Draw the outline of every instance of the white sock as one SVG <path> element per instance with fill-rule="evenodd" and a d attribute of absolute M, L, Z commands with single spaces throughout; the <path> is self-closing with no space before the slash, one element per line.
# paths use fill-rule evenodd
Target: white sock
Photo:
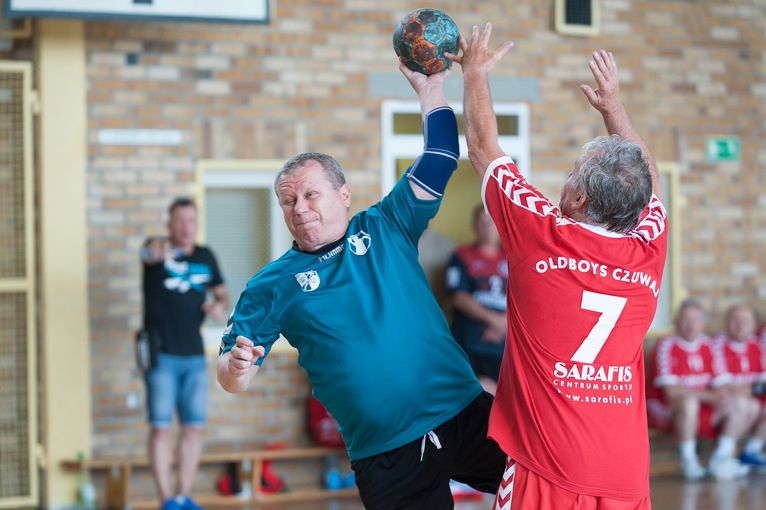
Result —
<path fill-rule="evenodd" d="M 757 454 L 761 452 L 763 448 L 764 444 L 764 440 L 752 437 L 747 442 L 744 448 L 744 451 L 749 454 Z"/>
<path fill-rule="evenodd" d="M 690 439 L 680 442 L 679 445 L 680 453 L 683 460 L 690 461 L 697 457 L 697 453 L 696 449 L 697 445 L 696 439 Z"/>
<path fill-rule="evenodd" d="M 713 454 L 714 457 L 725 458 L 733 458 L 736 446 L 736 439 L 732 437 L 724 435 L 721 435 L 718 440 L 717 446 Z"/>

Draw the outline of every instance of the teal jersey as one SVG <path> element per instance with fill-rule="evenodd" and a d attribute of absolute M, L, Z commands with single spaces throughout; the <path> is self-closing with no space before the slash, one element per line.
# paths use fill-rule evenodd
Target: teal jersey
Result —
<path fill-rule="evenodd" d="M 223 338 L 222 352 L 230 351 L 240 334 L 265 347 L 267 354 L 280 333 L 299 351 L 298 363 L 307 370 L 314 395 L 338 422 L 352 461 L 396 449 L 415 440 L 456 415 L 481 393 L 482 388 L 472 371 L 466 355 L 454 340 L 418 261 L 417 244 L 430 219 L 436 214 L 441 200 L 421 200 L 416 197 L 407 178 L 403 177 L 391 193 L 380 202 L 351 218 L 345 241 L 329 252 L 319 255 L 290 250 L 251 279 L 236 305 Z"/>

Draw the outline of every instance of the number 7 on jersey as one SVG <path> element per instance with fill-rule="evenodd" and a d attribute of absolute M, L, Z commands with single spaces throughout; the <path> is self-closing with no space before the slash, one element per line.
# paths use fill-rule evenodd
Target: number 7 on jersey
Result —
<path fill-rule="evenodd" d="M 621 314 L 627 302 L 627 298 L 595 293 L 583 290 L 581 309 L 602 313 L 598 321 L 569 361 L 592 364 L 604 345 Z"/>

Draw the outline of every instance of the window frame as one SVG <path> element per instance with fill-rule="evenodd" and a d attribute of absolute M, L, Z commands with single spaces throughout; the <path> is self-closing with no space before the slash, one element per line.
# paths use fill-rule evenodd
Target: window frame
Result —
<path fill-rule="evenodd" d="M 556 32 L 563 35 L 582 36 L 593 36 L 600 35 L 601 31 L 601 25 L 600 0 L 590 0 L 591 10 L 591 25 L 570 24 L 566 23 L 566 4 L 567 0 L 555 0 L 554 13 L 554 27 Z"/>
<path fill-rule="evenodd" d="M 680 305 L 687 296 L 687 292 L 682 283 L 682 243 L 680 223 L 680 211 L 685 203 L 680 191 L 680 178 L 677 162 L 663 161 L 656 163 L 659 174 L 667 176 L 668 189 L 663 189 L 663 204 L 666 210 L 668 221 L 668 254 L 666 263 L 669 267 L 668 272 L 669 281 L 662 280 L 662 287 L 667 289 L 669 284 L 670 298 L 669 302 L 670 308 L 668 312 L 669 324 L 659 327 L 651 327 L 646 335 L 652 337 L 664 335 L 672 331 L 674 314 Z"/>
<path fill-rule="evenodd" d="M 386 196 L 393 188 L 396 183 L 396 160 L 406 158 L 416 158 L 423 153 L 423 134 L 412 135 L 394 134 L 394 114 L 421 113 L 420 103 L 416 100 L 384 100 L 381 105 L 381 196 Z M 504 135 L 498 137 L 498 143 L 502 151 L 510 155 L 517 155 L 522 160 L 516 163 L 524 178 L 529 180 L 531 151 L 530 144 L 530 114 L 529 105 L 525 102 L 500 102 L 492 104 L 496 115 L 516 115 L 518 119 L 518 135 Z M 465 135 L 459 135 L 460 159 L 468 159 Z M 463 114 L 463 106 L 461 102 L 448 102 L 457 116 Z"/>
<path fill-rule="evenodd" d="M 284 164 L 284 160 L 270 159 L 229 160 L 225 159 L 203 159 L 197 161 L 195 167 L 195 181 L 190 190 L 198 210 L 198 220 L 199 226 L 197 242 L 204 245 L 206 241 L 206 189 L 269 189 L 270 239 L 270 260 L 273 261 L 282 256 L 292 243 L 292 237 L 283 220 L 282 210 L 278 200 L 273 191 L 276 175 Z M 217 354 L 220 343 L 220 329 L 203 325 L 202 334 L 206 352 L 211 355 Z M 271 352 L 284 352 L 298 355 L 296 351 L 281 334 L 279 339 L 274 343 Z M 233 304 L 239 296 L 231 296 Z"/>

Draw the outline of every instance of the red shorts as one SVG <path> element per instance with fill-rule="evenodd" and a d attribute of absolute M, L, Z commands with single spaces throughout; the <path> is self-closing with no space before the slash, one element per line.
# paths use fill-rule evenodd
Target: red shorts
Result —
<path fill-rule="evenodd" d="M 649 427 L 670 433 L 675 433 L 671 409 L 658 399 L 648 399 L 647 403 L 648 423 Z M 716 439 L 719 433 L 720 419 L 715 414 L 715 408 L 707 404 L 700 404 L 700 410 L 698 428 L 698 437 L 702 437 L 710 439 Z"/>
<path fill-rule="evenodd" d="M 523 467 L 508 457 L 507 466 L 493 505 L 493 510 L 549 510 L 563 508 L 571 510 L 651 510 L 651 504 L 649 496 L 637 501 L 629 502 L 606 498 L 578 494 L 565 490 Z"/>

